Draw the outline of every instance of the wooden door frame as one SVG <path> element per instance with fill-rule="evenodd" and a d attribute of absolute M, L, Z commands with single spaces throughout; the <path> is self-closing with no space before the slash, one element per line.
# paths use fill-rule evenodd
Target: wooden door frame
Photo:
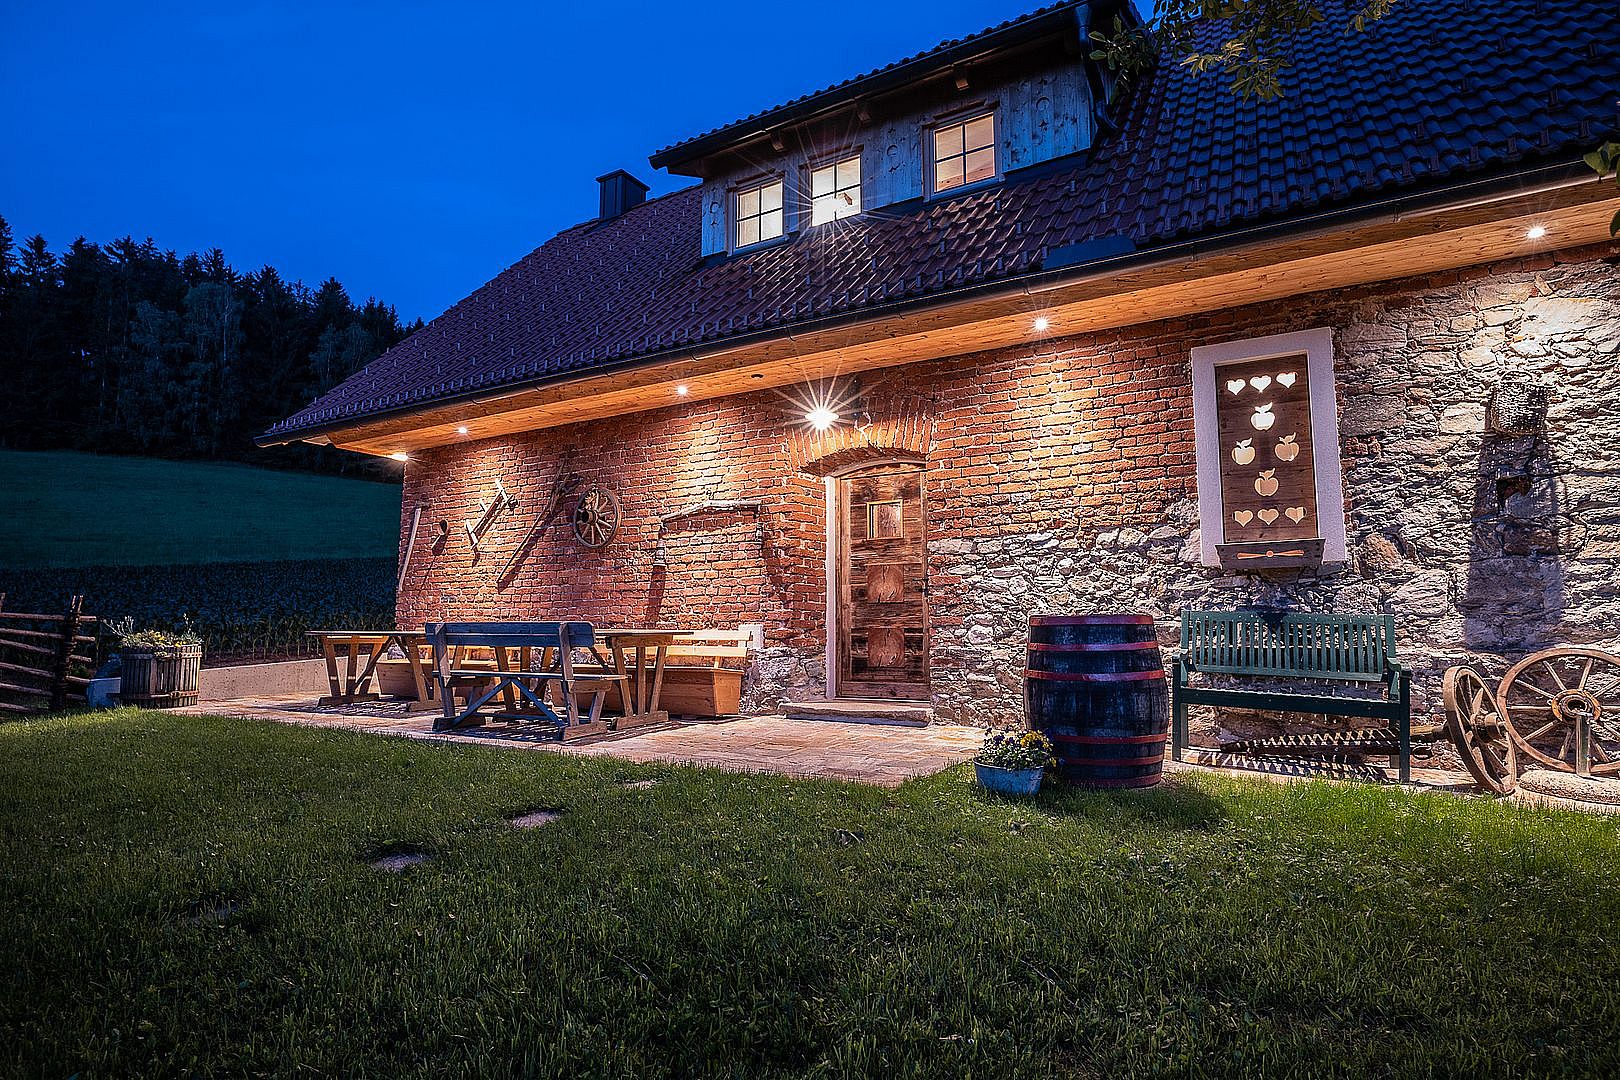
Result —
<path fill-rule="evenodd" d="M 850 475 L 870 469 L 896 465 L 915 466 L 921 474 L 920 496 L 925 506 L 927 497 L 926 475 L 927 471 L 926 460 L 921 455 L 902 452 L 868 458 L 824 474 L 824 501 L 826 525 L 825 588 L 825 674 L 826 696 L 829 700 L 838 700 L 838 620 L 839 576 L 843 538 L 839 528 L 839 482 Z M 924 515 L 922 541 L 926 574 L 927 546 L 927 519 Z M 931 626 L 925 626 L 925 651 L 931 647 Z"/>

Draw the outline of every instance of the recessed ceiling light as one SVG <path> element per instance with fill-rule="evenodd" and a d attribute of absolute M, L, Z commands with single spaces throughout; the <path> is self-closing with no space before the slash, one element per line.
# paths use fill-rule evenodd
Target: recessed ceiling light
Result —
<path fill-rule="evenodd" d="M 1546 227 L 1538 224 L 1530 227 L 1526 232 L 1526 238 L 1533 241 L 1541 239 L 1546 235 L 1547 231 Z"/>
<path fill-rule="evenodd" d="M 1040 316 L 1035 319 L 1033 323 L 1033 328 L 1036 333 L 1044 333 L 1050 329 L 1050 320 L 1044 316 Z"/>
<path fill-rule="evenodd" d="M 839 414 L 825 405 L 819 405 L 805 412 L 805 420 L 817 431 L 826 431 L 838 421 Z"/>
<path fill-rule="evenodd" d="M 678 396 L 684 397 L 689 394 L 689 387 L 685 384 L 680 384 L 676 386 L 675 391 Z"/>
<path fill-rule="evenodd" d="M 465 436 L 469 435 L 469 427 L 462 425 L 457 428 L 458 435 Z"/>
<path fill-rule="evenodd" d="M 404 462 L 409 460 L 408 453 L 401 451 L 397 452 L 394 452 L 388 455 L 394 461 Z"/>

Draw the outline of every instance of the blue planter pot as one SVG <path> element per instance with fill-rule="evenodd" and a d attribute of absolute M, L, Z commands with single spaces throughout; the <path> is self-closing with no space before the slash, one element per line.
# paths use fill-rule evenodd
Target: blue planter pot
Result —
<path fill-rule="evenodd" d="M 1042 767 L 1020 769 L 1011 769 L 988 766 L 975 762 L 974 768 L 978 784 L 987 790 L 1010 795 L 1033 795 L 1039 790 L 1044 771 Z"/>

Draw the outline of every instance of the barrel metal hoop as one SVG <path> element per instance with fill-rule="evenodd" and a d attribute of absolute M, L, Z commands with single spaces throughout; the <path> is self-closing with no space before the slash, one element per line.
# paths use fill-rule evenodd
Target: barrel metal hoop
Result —
<path fill-rule="evenodd" d="M 1047 732 L 1048 737 L 1054 742 L 1082 745 L 1112 745 L 1145 744 L 1156 742 L 1164 742 L 1168 737 L 1166 733 L 1132 736 L 1100 736 L 1072 735 Z"/>
<path fill-rule="evenodd" d="M 1068 616 L 1032 616 L 1029 621 L 1031 626 L 1077 626 L 1100 625 L 1152 625 L 1154 621 L 1152 616 L 1144 614 L 1116 614 L 1114 615 Z"/>
<path fill-rule="evenodd" d="M 1056 643 L 1030 642 L 1027 647 L 1032 651 L 1041 652 L 1074 652 L 1078 653 L 1147 650 L 1160 648 L 1156 639 L 1137 642 L 1061 644 Z"/>
<path fill-rule="evenodd" d="M 1125 767 L 1159 765 L 1164 761 L 1163 751 L 1150 757 L 1133 758 L 1085 758 L 1059 757 L 1059 766 L 1096 767 Z"/>
<path fill-rule="evenodd" d="M 1025 669 L 1025 678 L 1043 681 L 1111 683 L 1112 682 L 1132 682 L 1158 680 L 1165 680 L 1165 674 L 1162 669 L 1128 672 L 1080 672 L 1076 673 L 1039 671 L 1034 669 Z"/>

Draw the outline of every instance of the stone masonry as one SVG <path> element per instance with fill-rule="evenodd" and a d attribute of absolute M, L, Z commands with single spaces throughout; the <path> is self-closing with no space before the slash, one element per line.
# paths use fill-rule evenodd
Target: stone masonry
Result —
<path fill-rule="evenodd" d="M 889 425 L 926 433 L 932 684 L 936 713 L 963 723 L 1017 722 L 1027 618 L 1033 613 L 1138 610 L 1154 614 L 1168 646 L 1182 608 L 1258 605 L 1396 615 L 1402 659 L 1416 670 L 1416 715 L 1437 713 L 1440 672 L 1468 658 L 1497 675 L 1527 652 L 1559 643 L 1620 647 L 1620 276 L 1615 249 L 1607 246 L 1103 332 L 865 374 L 858 384 L 875 413 L 858 420 L 884 431 L 883 401 L 907 401 L 927 422 Z M 601 623 L 765 624 L 768 644 L 749 673 L 748 704 L 756 708 L 824 692 L 825 508 L 823 483 L 803 452 L 801 409 L 789 393 L 766 391 L 423 453 L 407 467 L 404 514 L 422 504 L 424 525 L 448 520 L 451 536 L 441 551 L 419 546 L 398 605 L 402 626 L 438 617 L 584 616 Z M 1281 577 L 1234 576 L 1199 565 L 1189 352 L 1193 346 L 1321 326 L 1334 329 L 1350 550 L 1348 563 Z M 595 552 L 576 544 L 564 523 L 545 529 L 507 582 L 495 576 L 544 500 L 560 464 L 618 493 L 625 519 L 616 541 Z M 1487 431 L 1491 388 L 1512 369 L 1528 369 L 1553 388 L 1544 434 L 1509 438 Z M 460 528 L 499 479 L 523 504 L 498 524 L 476 561 Z M 661 528 L 659 516 L 709 500 L 761 499 L 763 513 L 698 511 Z"/>

